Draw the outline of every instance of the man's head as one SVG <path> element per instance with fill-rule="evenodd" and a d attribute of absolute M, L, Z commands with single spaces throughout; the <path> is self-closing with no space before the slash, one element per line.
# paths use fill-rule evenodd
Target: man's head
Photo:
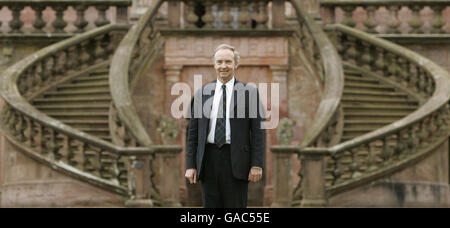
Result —
<path fill-rule="evenodd" d="M 216 71 L 217 78 L 223 83 L 225 83 L 232 79 L 239 64 L 240 58 L 239 54 L 234 47 L 226 44 L 222 44 L 217 47 L 214 54 L 213 58 L 214 62 L 214 67 Z"/>

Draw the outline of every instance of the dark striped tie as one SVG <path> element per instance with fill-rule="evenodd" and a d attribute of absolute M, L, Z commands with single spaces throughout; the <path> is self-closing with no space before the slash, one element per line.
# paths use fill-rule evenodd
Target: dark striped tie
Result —
<path fill-rule="evenodd" d="M 216 144 L 219 148 L 223 146 L 225 144 L 226 140 L 226 112 L 226 86 L 222 84 L 222 98 L 220 101 L 217 115 L 215 131 L 214 140 Z"/>

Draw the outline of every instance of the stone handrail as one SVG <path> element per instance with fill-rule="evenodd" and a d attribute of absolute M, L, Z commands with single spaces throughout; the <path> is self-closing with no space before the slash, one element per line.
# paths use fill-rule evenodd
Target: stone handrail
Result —
<path fill-rule="evenodd" d="M 0 10 L 4 7 L 8 7 L 12 14 L 12 19 L 8 23 L 10 30 L 9 32 L 1 35 L 8 36 L 23 35 L 24 31 L 22 29 L 25 21 L 22 21 L 21 16 L 21 11 L 26 7 L 30 7 L 34 12 L 36 16 L 32 24 L 34 30 L 30 33 L 26 32 L 25 35 L 30 36 L 41 36 L 50 33 L 53 35 L 62 36 L 67 35 L 65 28 L 70 22 L 64 18 L 64 13 L 69 7 L 73 7 L 77 16 L 76 21 L 72 22 L 76 29 L 73 33 L 83 33 L 86 27 L 89 23 L 85 17 L 85 11 L 90 7 L 95 7 L 99 14 L 99 16 L 93 24 L 97 27 L 112 23 L 106 18 L 106 11 L 112 7 L 117 7 L 116 15 L 118 24 L 125 24 L 128 18 L 127 14 L 128 8 L 132 4 L 132 0 L 4 0 L 0 2 Z M 51 8 L 56 13 L 56 19 L 52 22 L 50 31 L 45 32 L 43 29 L 49 22 L 43 21 L 43 13 L 47 8 Z M 2 23 L 0 20 L 0 27 Z"/>
<path fill-rule="evenodd" d="M 350 27 L 354 27 L 359 23 L 353 18 L 353 14 L 358 8 L 362 8 L 367 14 L 367 18 L 363 21 L 358 21 L 364 25 L 365 31 L 369 33 L 400 34 L 421 34 L 425 33 L 430 34 L 448 34 L 449 32 L 444 29 L 448 22 L 443 17 L 443 12 L 450 7 L 449 1 L 445 0 L 429 0 L 425 1 L 419 0 L 382 0 L 378 1 L 374 0 L 346 0 L 342 1 L 330 0 L 321 0 L 320 4 L 324 11 L 324 21 L 329 24 L 341 23 Z M 388 19 L 386 24 L 381 24 L 376 16 L 377 12 L 381 7 L 385 7 L 389 11 L 387 15 Z M 423 18 L 420 16 L 420 12 L 427 7 L 431 7 L 434 15 L 432 21 L 428 22 Z M 403 6 L 412 12 L 411 18 L 405 20 L 398 15 Z M 344 19 L 338 22 L 336 16 L 337 10 L 339 7 L 344 13 Z M 401 28 L 403 23 L 408 24 L 410 28 L 407 32 Z M 433 27 L 427 30 L 423 26 L 428 23 Z M 386 29 L 381 28 L 386 26 Z"/>
<path fill-rule="evenodd" d="M 332 25 L 325 28 L 331 35 L 338 37 L 335 41 L 344 60 L 352 65 L 361 65 L 363 69 L 380 74 L 387 79 L 407 87 L 426 99 L 424 104 L 418 109 L 404 118 L 384 127 L 334 146 L 321 148 L 300 148 L 299 153 L 303 156 L 303 181 L 310 184 L 303 186 L 302 205 L 321 205 L 326 204 L 326 198 L 347 190 L 357 187 L 383 177 L 421 160 L 438 146 L 448 139 L 449 131 L 449 124 L 450 74 L 433 62 L 414 52 L 385 40 L 380 39 L 355 29 L 342 25 Z M 361 55 L 356 51 L 357 45 L 363 50 Z M 374 54 L 375 58 L 369 58 L 368 53 Z M 323 182 L 312 181 L 320 177 Z M 313 162 L 317 162 L 315 167 L 308 165 Z M 364 152 L 364 156 L 360 155 Z"/>
<path fill-rule="evenodd" d="M 344 83 L 344 74 L 340 58 L 332 43 L 319 25 L 315 23 L 313 19 L 303 10 L 301 1 L 297 0 L 291 0 L 291 4 L 295 9 L 298 16 L 297 18 L 302 30 L 301 33 L 310 35 L 311 37 L 309 41 L 310 43 L 303 42 L 303 49 L 309 50 L 311 57 L 317 65 L 316 69 L 321 77 L 324 88 L 322 99 L 317 111 L 317 115 L 305 135 L 300 147 L 306 147 L 316 145 L 328 144 L 334 132 L 328 128 L 332 128 L 331 123 L 338 110 L 343 91 Z M 309 39 L 305 37 L 307 41 Z M 303 37 L 301 40 L 305 40 Z"/>
<path fill-rule="evenodd" d="M 152 19 L 156 14 L 159 8 L 164 1 L 160 0 L 153 2 L 151 6 L 149 6 L 147 11 L 134 26 L 133 26 L 119 45 L 113 57 L 110 70 L 110 82 L 111 90 L 114 106 L 118 114 L 120 120 L 123 121 L 127 129 L 136 140 L 138 144 L 145 146 L 151 146 L 153 143 L 151 139 L 140 120 L 138 116 L 131 97 L 131 85 L 138 72 L 135 70 L 150 52 L 150 50 L 144 48 L 145 42 L 152 43 L 152 41 L 156 32 L 152 25 Z M 151 48 L 151 46 L 146 47 Z"/>
<path fill-rule="evenodd" d="M 110 191 L 124 195 L 128 195 L 130 191 L 127 187 L 135 183 L 129 183 L 127 175 L 133 172 L 133 168 L 128 165 L 128 160 L 130 156 L 149 154 L 155 153 L 153 148 L 128 148 L 117 146 L 68 126 L 59 121 L 44 114 L 31 105 L 25 97 L 29 90 L 36 91 L 43 85 L 55 81 L 62 81 L 70 75 L 84 69 L 94 69 L 99 65 L 104 65 L 112 55 L 116 44 L 108 43 L 116 33 L 121 33 L 119 38 L 129 29 L 129 25 L 107 25 L 54 44 L 43 49 L 27 57 L 8 68 L 2 73 L 1 94 L 6 102 L 2 115 L 2 130 L 11 142 L 22 148 L 28 155 L 54 168 L 74 177 Z M 64 64 L 61 57 L 67 60 Z"/>

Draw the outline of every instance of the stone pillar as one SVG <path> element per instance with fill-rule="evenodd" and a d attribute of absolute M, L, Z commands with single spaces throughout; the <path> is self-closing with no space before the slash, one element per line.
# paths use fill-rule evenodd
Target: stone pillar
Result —
<path fill-rule="evenodd" d="M 172 66 L 166 66 L 164 67 L 165 71 L 165 93 L 166 95 L 164 99 L 164 113 L 169 116 L 171 116 L 171 107 L 172 103 L 175 98 L 176 97 L 170 96 L 171 90 L 172 87 L 175 83 L 180 82 L 180 76 L 183 66 L 178 65 L 174 65 Z"/>
<path fill-rule="evenodd" d="M 274 146 L 270 148 L 274 156 L 272 161 L 273 163 L 272 179 L 273 183 L 273 201 L 270 207 L 290 207 L 292 202 L 293 188 L 293 175 L 292 160 L 293 154 L 297 152 L 298 148 L 294 146 Z"/>
<path fill-rule="evenodd" d="M 287 91 L 288 91 L 287 81 L 288 75 L 288 66 L 283 66 L 277 65 L 279 66 L 274 65 L 276 66 L 270 66 L 271 72 L 272 70 L 273 82 L 275 83 L 279 83 L 279 89 L 280 95 L 279 93 L 280 109 L 280 118 L 287 117 L 288 113 L 288 102 L 287 104 L 288 95 Z"/>
<path fill-rule="evenodd" d="M 134 197 L 130 199 L 124 204 L 128 207 L 153 207 L 154 203 L 151 197 L 151 180 L 150 182 L 151 174 L 150 165 L 150 160 L 149 156 L 131 156 L 130 159 L 130 167 L 128 171 L 128 182 L 130 194 Z"/>
<path fill-rule="evenodd" d="M 327 203 L 325 184 L 325 157 L 329 152 L 325 149 L 316 148 L 318 149 L 311 149 L 307 151 L 301 150 L 302 158 L 303 182 L 302 180 L 303 188 L 303 197 L 301 205 L 303 207 L 322 207 L 327 206 L 328 202 Z"/>
<path fill-rule="evenodd" d="M 181 151 L 182 151 L 182 147 L 178 146 L 171 147 L 166 145 L 163 150 L 157 150 L 156 152 L 161 158 L 162 162 L 159 167 L 160 179 L 160 187 L 161 205 L 169 207 L 181 207 L 180 198 L 180 160 L 179 156 Z"/>
<path fill-rule="evenodd" d="M 272 28 L 276 29 L 280 29 L 284 27 L 285 25 L 285 0 L 273 0 L 272 3 Z"/>

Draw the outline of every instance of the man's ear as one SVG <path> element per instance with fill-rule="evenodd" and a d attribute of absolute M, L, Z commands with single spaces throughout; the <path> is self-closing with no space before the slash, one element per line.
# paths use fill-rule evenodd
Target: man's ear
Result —
<path fill-rule="evenodd" d="M 238 69 L 239 65 L 236 65 L 235 69 Z"/>

